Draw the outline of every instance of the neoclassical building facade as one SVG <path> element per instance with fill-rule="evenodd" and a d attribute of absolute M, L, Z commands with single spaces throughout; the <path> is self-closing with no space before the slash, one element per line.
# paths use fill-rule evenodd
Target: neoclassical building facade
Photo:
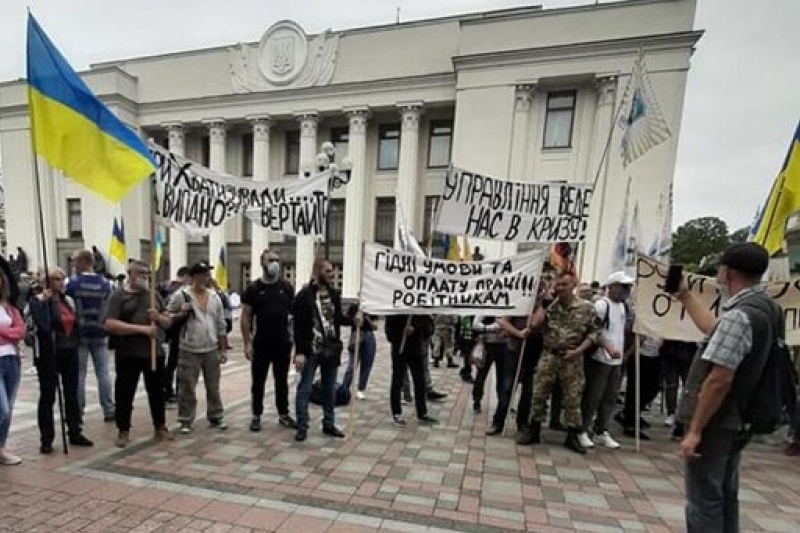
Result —
<path fill-rule="evenodd" d="M 361 243 L 366 240 L 391 244 L 395 238 L 395 208 L 399 201 L 420 241 L 431 241 L 430 223 L 448 164 L 513 180 L 597 182 L 588 239 L 579 248 L 579 265 L 584 279 L 604 278 L 609 272 L 613 246 L 623 213 L 626 185 L 632 183 L 630 200 L 638 206 L 644 239 L 664 225 L 655 215 L 661 194 L 672 184 L 690 54 L 702 33 L 694 29 L 696 0 L 632 0 L 552 10 L 535 6 L 309 35 L 293 21 L 274 22 L 259 42 L 96 64 L 80 75 L 123 120 L 170 149 L 212 169 L 256 180 L 292 178 L 313 167 L 322 142 L 334 142 L 337 162 L 346 157 L 353 163 L 350 184 L 334 192 L 329 211 L 328 245 L 263 231 L 238 218 L 205 238 L 190 238 L 175 230 L 168 231 L 165 276 L 193 260 L 209 259 L 216 264 L 220 247 L 227 242 L 231 285 L 238 290 L 258 271 L 258 255 L 266 246 L 279 252 L 289 277 L 304 282 L 316 254 L 326 253 L 338 269 L 345 297 L 356 296 L 360 274 Z M 42 165 L 44 239 L 49 255 L 63 265 L 72 250 L 85 245 L 107 250 L 114 216 L 123 216 L 129 256 L 146 256 L 150 249 L 150 189 L 144 184 L 118 206 L 111 205 Z M 41 241 L 37 230 L 25 82 L 19 80 L 0 83 L 0 145 L 6 192 L 7 239 L 10 250 L 22 245 L 34 266 L 40 262 Z M 645 51 L 652 84 L 673 136 L 625 169 L 621 162 L 618 131 L 608 140 L 633 62 L 640 48 Z M 489 257 L 514 253 L 516 246 L 494 242 L 470 242 Z M 608 144 L 608 164 L 598 171 Z"/>

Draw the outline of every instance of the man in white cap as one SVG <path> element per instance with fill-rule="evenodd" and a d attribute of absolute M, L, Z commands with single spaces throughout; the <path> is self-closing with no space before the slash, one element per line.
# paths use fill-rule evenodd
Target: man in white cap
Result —
<path fill-rule="evenodd" d="M 621 380 L 623 356 L 625 349 L 625 332 L 628 315 L 625 301 L 635 280 L 619 270 L 611 274 L 605 284 L 606 294 L 594 303 L 597 325 L 601 328 L 596 349 L 585 362 L 586 383 L 582 399 L 582 432 L 579 436 L 580 444 L 586 448 L 592 448 L 594 444 L 589 432 L 594 435 L 596 442 L 610 449 L 615 449 L 621 447 L 609 434 L 608 429 L 615 408 Z"/>

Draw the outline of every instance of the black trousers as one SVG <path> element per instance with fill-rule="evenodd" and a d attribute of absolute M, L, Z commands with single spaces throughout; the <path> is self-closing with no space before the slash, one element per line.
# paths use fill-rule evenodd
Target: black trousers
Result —
<path fill-rule="evenodd" d="M 251 380 L 252 414 L 256 416 L 262 416 L 264 408 L 263 404 L 266 381 L 270 366 L 272 366 L 275 394 L 275 404 L 278 414 L 282 416 L 289 414 L 288 391 L 288 374 L 290 366 L 291 352 L 291 344 L 283 347 L 271 347 L 255 344 L 253 358 L 251 365 Z"/>
<path fill-rule="evenodd" d="M 40 393 L 38 404 L 37 417 L 41 443 L 51 445 L 55 438 L 54 414 L 53 410 L 56 398 L 59 375 L 61 381 L 63 393 L 65 416 L 69 437 L 75 437 L 81 434 L 82 417 L 78 402 L 78 384 L 79 362 L 77 349 L 58 350 L 55 355 L 50 351 L 49 347 L 43 347 L 35 361 L 39 383 Z"/>
<path fill-rule="evenodd" d="M 390 407 L 393 415 L 398 415 L 402 413 L 401 400 L 401 392 L 407 371 L 410 370 L 414 387 L 414 398 L 417 417 L 421 418 L 427 415 L 425 375 L 425 368 L 427 362 L 425 354 L 420 351 L 411 349 L 407 346 L 402 355 L 399 351 L 399 345 L 392 344 L 391 349 L 392 371 L 390 393 Z"/>
<path fill-rule="evenodd" d="M 169 397 L 177 394 L 176 374 L 178 365 L 179 355 L 179 339 L 169 340 L 168 349 L 168 354 L 164 376 L 165 386 L 164 384 L 165 399 Z"/>
<path fill-rule="evenodd" d="M 661 361 L 659 357 L 648 357 L 640 356 L 641 365 L 640 378 L 641 382 L 640 387 L 640 403 L 639 407 L 640 411 L 655 399 L 659 391 L 659 385 Z M 625 403 L 623 411 L 623 418 L 627 427 L 635 427 L 636 397 L 636 357 L 631 357 L 628 361 L 626 367 L 627 377 L 625 399 Z"/>
<path fill-rule="evenodd" d="M 144 380 L 152 421 L 155 428 L 165 427 L 165 400 L 164 391 L 165 359 L 162 355 L 156 358 L 156 370 L 152 370 L 150 357 L 122 357 L 115 354 L 116 379 L 115 384 L 116 426 L 121 431 L 130 431 L 133 405 L 140 375 L 144 374 Z"/>
<path fill-rule="evenodd" d="M 519 378 L 519 385 L 521 388 L 520 398 L 517 406 L 516 421 L 517 428 L 521 428 L 528 425 L 532 403 L 533 389 L 533 380 L 537 364 L 543 348 L 543 340 L 540 335 L 536 335 L 529 338 L 525 345 L 525 349 L 522 354 L 522 359 Z"/>

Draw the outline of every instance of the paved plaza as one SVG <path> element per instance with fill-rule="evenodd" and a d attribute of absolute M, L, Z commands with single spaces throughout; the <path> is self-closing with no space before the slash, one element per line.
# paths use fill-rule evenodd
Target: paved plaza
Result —
<path fill-rule="evenodd" d="M 366 401 L 356 402 L 354 430 L 348 427 L 349 407 L 337 409 L 337 423 L 350 434 L 347 440 L 330 439 L 317 430 L 321 411 L 312 405 L 312 429 L 306 442 L 295 443 L 292 431 L 278 427 L 269 381 L 265 424 L 261 433 L 249 432 L 249 370 L 238 342 L 222 377 L 229 429 L 221 433 L 208 429 L 205 419 L 199 420 L 192 435 L 178 435 L 174 443 L 154 445 L 143 389 L 137 397 L 131 446 L 125 449 L 114 448 L 115 427 L 102 421 L 92 375 L 88 381 L 87 435 L 95 441 L 95 447 L 45 456 L 39 454 L 35 414 L 37 389 L 36 374 L 25 371 L 10 442 L 25 460 L 22 466 L 0 468 L 0 532 L 176 532 L 180 531 L 318 533 L 531 531 L 540 532 L 663 532 L 683 530 L 683 498 L 681 462 L 658 413 L 652 415 L 654 442 L 644 443 L 640 454 L 628 438 L 620 451 L 597 449 L 581 458 L 560 446 L 564 434 L 544 432 L 548 445 L 518 448 L 510 437 L 486 437 L 488 407 L 479 415 L 472 414 L 470 386 L 461 382 L 455 369 L 433 369 L 434 382 L 449 397 L 429 410 L 442 423 L 436 427 L 418 427 L 408 406 L 406 429 L 391 426 L 388 410 L 389 354 L 382 338 Z M 800 532 L 800 460 L 783 457 L 778 445 L 757 444 L 748 449 L 744 459 L 741 498 L 744 531 Z M 177 412 L 170 410 L 167 419 L 173 424 Z"/>

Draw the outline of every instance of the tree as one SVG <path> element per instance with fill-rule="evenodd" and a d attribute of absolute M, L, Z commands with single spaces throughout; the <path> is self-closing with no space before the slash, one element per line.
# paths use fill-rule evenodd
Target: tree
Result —
<path fill-rule="evenodd" d="M 687 222 L 678 228 L 674 234 L 671 255 L 673 262 L 686 265 L 688 270 L 692 266 L 699 265 L 704 257 L 722 252 L 730 244 L 730 240 L 727 223 L 717 217 L 701 217 Z"/>
<path fill-rule="evenodd" d="M 730 244 L 735 244 L 747 242 L 749 235 L 750 229 L 749 227 L 745 227 L 737 230 L 731 234 L 729 238 Z"/>

